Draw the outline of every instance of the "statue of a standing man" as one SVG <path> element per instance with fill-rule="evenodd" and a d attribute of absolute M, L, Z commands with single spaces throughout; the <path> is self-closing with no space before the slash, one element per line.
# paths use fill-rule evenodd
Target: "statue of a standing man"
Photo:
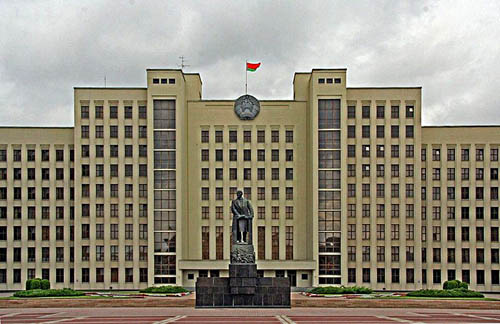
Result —
<path fill-rule="evenodd" d="M 231 206 L 231 210 L 233 214 L 232 232 L 233 238 L 233 243 L 242 244 L 252 244 L 252 220 L 254 216 L 253 209 L 249 200 L 245 199 L 241 190 L 237 190 L 237 198 L 233 200 Z"/>

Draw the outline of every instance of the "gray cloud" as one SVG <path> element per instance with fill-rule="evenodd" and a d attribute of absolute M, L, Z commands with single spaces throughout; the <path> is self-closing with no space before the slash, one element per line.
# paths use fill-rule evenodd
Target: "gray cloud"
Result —
<path fill-rule="evenodd" d="M 204 98 L 235 98 L 244 91 L 245 59 L 263 62 L 257 73 L 249 74 L 249 91 L 262 99 L 290 99 L 292 95 L 292 81 L 294 71 L 308 71 L 316 67 L 348 67 L 348 86 L 423 86 L 423 124 L 500 124 L 500 64 L 497 59 L 500 55 L 500 3 L 495 1 L 298 1 L 95 1 L 64 2 L 55 1 L 0 1 L 0 125 L 73 125 L 72 86 L 101 86 L 106 74 L 109 86 L 145 86 L 145 68 L 152 67 L 176 68 L 180 55 L 186 56 L 190 65 L 185 71 L 201 73 Z"/>

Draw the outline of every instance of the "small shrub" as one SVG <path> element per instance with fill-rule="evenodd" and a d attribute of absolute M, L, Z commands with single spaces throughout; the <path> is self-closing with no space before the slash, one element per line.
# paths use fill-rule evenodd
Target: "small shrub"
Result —
<path fill-rule="evenodd" d="M 448 298 L 482 298 L 485 296 L 478 292 L 469 290 L 464 288 L 454 288 L 456 289 L 436 290 L 430 289 L 426 289 L 415 291 L 409 292 L 406 296 L 419 297 L 425 297 Z"/>
<path fill-rule="evenodd" d="M 145 293 L 180 293 L 187 292 L 189 291 L 184 288 L 179 286 L 160 286 L 156 287 L 149 287 L 140 291 L 140 292 Z"/>
<path fill-rule="evenodd" d="M 349 287 L 339 286 L 341 287 L 333 286 L 328 286 L 324 287 L 318 287 L 314 288 L 309 291 L 310 293 L 319 294 L 368 294 L 372 293 L 372 289 L 366 287 L 362 287 L 354 286 Z"/>
<path fill-rule="evenodd" d="M 468 284 L 459 280 L 451 280 L 449 281 L 445 281 L 443 285 L 443 289 L 447 290 L 461 288 L 468 290 Z"/>
<path fill-rule="evenodd" d="M 49 290 L 50 288 L 50 281 L 46 279 L 42 279 L 44 280 L 41 280 L 41 285 L 40 285 L 42 290 Z"/>
<path fill-rule="evenodd" d="M 22 291 L 19 291 L 13 294 L 14 297 L 28 298 L 43 297 L 55 297 L 78 296 L 83 296 L 84 294 L 83 292 L 75 291 L 71 289 L 66 288 L 62 289 L 49 289 L 45 290 L 39 289 L 34 289 Z"/>
<path fill-rule="evenodd" d="M 450 281 L 445 281 L 443 284 L 443 289 L 446 290 L 459 288 L 459 285 L 460 281 L 456 280 L 448 280 Z"/>
<path fill-rule="evenodd" d="M 30 290 L 39 289 L 40 289 L 41 284 L 41 280 L 37 278 L 36 278 L 31 281 Z"/>

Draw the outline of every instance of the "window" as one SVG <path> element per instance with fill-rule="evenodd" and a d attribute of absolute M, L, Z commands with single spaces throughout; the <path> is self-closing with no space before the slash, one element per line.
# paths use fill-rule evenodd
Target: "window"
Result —
<path fill-rule="evenodd" d="M 476 161 L 483 161 L 484 159 L 484 149 L 480 148 L 479 148 L 477 149 L 476 150 Z"/>
<path fill-rule="evenodd" d="M 356 108 L 355 106 L 348 106 L 347 109 L 347 114 L 348 112 L 347 117 L 349 119 L 353 119 L 355 118 L 355 114 Z"/>
<path fill-rule="evenodd" d="M 362 128 L 362 138 L 370 138 L 370 126 L 368 125 L 363 125 Z"/>
<path fill-rule="evenodd" d="M 385 136 L 385 129 L 384 125 L 377 125 L 376 128 L 376 137 L 379 138 L 384 138 Z"/>
<path fill-rule="evenodd" d="M 391 138 L 399 138 L 399 126 L 397 125 L 392 125 L 391 128 Z"/>
<path fill-rule="evenodd" d="M 440 161 L 441 157 L 440 159 L 440 149 L 432 149 L 432 160 L 435 161 Z"/>
<path fill-rule="evenodd" d="M 391 106 L 391 118 L 395 119 L 399 118 L 399 106 Z"/>
<path fill-rule="evenodd" d="M 464 161 L 469 161 L 469 151 L 468 147 L 466 150 L 465 148 L 461 150 L 461 160 Z"/>
<path fill-rule="evenodd" d="M 81 126 L 81 137 L 84 138 L 89 138 L 89 126 Z"/>
<path fill-rule="evenodd" d="M 265 143 L 265 131 L 263 130 L 258 130 L 257 133 L 257 142 L 260 143 Z"/>
<path fill-rule="evenodd" d="M 232 143 L 236 143 L 237 141 L 237 131 L 235 130 L 230 130 L 229 133 L 229 142 Z"/>
<path fill-rule="evenodd" d="M 109 118 L 112 119 L 117 119 L 118 117 L 118 107 L 116 106 L 110 106 L 109 109 L 110 107 L 109 113 L 110 111 L 109 116 Z"/>
<path fill-rule="evenodd" d="M 132 119 L 133 113 L 133 107 L 131 106 L 125 106 L 124 109 L 124 118 L 127 119 Z"/>
<path fill-rule="evenodd" d="M 365 119 L 369 119 L 370 117 L 370 106 L 362 106 L 362 118 Z"/>
<path fill-rule="evenodd" d="M 125 138 L 132 138 L 133 136 L 133 127 L 131 126 L 125 126 Z M 158 135 L 158 133 L 161 134 L 166 133 L 168 132 L 155 132 L 155 143 Z M 156 146 L 155 144 L 155 148 L 161 148 Z"/>
<path fill-rule="evenodd" d="M 95 118 L 98 119 L 102 119 L 103 117 L 103 106 L 95 106 Z"/>
<path fill-rule="evenodd" d="M 498 153 L 499 149 L 497 148 L 492 148 L 490 152 L 490 157 L 491 161 L 496 161 L 500 160 L 498 158 Z"/>
<path fill-rule="evenodd" d="M 391 145 L 391 157 L 396 158 L 400 157 L 399 156 L 399 145 Z"/>
<path fill-rule="evenodd" d="M 413 138 L 414 136 L 414 126 L 410 125 L 407 125 L 406 128 L 406 137 L 409 138 Z"/>
<path fill-rule="evenodd" d="M 377 106 L 376 109 L 376 115 L 377 119 L 384 119 L 385 117 L 385 106 Z"/>
<path fill-rule="evenodd" d="M 223 131 L 221 130 L 216 130 L 215 133 L 215 142 L 218 143 L 222 143 L 223 139 Z"/>
<path fill-rule="evenodd" d="M 293 134 L 293 130 L 286 130 L 286 134 L 285 132 L 286 138 L 286 143 L 293 143 L 293 139 L 294 135 Z"/>
<path fill-rule="evenodd" d="M 81 106 L 80 110 L 81 112 L 81 119 L 88 119 L 89 117 L 89 107 L 87 106 Z"/>
<path fill-rule="evenodd" d="M 406 106 L 406 118 L 413 118 L 414 116 L 414 106 Z"/>

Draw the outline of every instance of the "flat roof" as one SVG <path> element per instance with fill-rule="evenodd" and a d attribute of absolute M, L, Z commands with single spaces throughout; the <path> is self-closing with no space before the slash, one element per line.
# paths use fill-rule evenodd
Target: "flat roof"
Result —
<path fill-rule="evenodd" d="M 90 86 L 88 87 L 72 87 L 75 89 L 96 89 L 103 90 L 101 89 L 118 90 L 144 90 L 148 88 L 146 87 L 98 87 Z"/>
<path fill-rule="evenodd" d="M 478 127 L 482 128 L 495 127 L 500 127 L 500 125 L 433 125 L 431 126 L 422 126 L 422 128 L 470 128 L 474 127 L 478 128 Z"/>
<path fill-rule="evenodd" d="M 346 87 L 346 89 L 362 89 L 360 90 L 369 89 L 422 89 L 422 86 L 406 86 L 408 87 L 400 86 L 381 86 L 379 87 L 375 86 L 373 87 Z"/>
<path fill-rule="evenodd" d="M 0 128 L 29 128 L 50 129 L 74 129 L 74 126 L 1 126 L 0 124 Z"/>

